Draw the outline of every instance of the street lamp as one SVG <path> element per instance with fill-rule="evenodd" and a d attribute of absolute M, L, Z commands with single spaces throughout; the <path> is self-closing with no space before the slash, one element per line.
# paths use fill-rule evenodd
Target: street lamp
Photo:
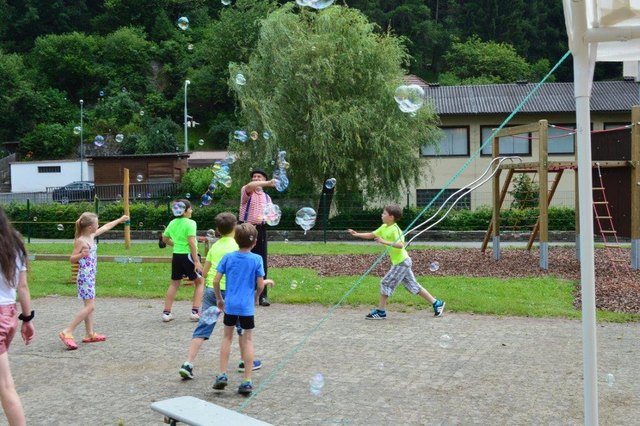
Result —
<path fill-rule="evenodd" d="M 83 162 L 84 156 L 83 135 L 83 130 L 84 132 L 83 123 L 83 101 L 81 98 L 79 102 L 80 104 L 80 181 L 83 181 Z"/>
<path fill-rule="evenodd" d="M 187 86 L 191 84 L 190 80 L 185 80 L 184 91 L 184 153 L 188 152 L 188 125 L 187 104 Z"/>

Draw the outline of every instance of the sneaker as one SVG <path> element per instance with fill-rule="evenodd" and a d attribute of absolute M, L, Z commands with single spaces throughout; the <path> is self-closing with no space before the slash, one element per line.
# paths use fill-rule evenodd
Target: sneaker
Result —
<path fill-rule="evenodd" d="M 262 306 L 266 307 L 270 306 L 270 303 L 267 297 L 263 297 L 265 298 L 260 298 L 259 302 L 260 306 Z"/>
<path fill-rule="evenodd" d="M 258 370 L 262 367 L 262 363 L 261 361 L 256 359 L 256 360 L 253 361 L 253 366 L 252 371 L 254 371 Z M 243 361 L 240 361 L 238 368 L 238 372 L 244 372 L 245 370 L 245 366 Z"/>
<path fill-rule="evenodd" d="M 180 376 L 184 379 L 192 379 L 194 378 L 193 369 L 193 365 L 187 362 L 183 363 L 179 371 Z"/>
<path fill-rule="evenodd" d="M 200 317 L 199 313 L 192 310 L 190 316 L 190 320 L 193 322 L 198 322 L 200 319 Z"/>
<path fill-rule="evenodd" d="M 433 304 L 434 314 L 435 317 L 439 317 L 443 314 L 445 306 L 445 302 L 441 300 L 437 299 Z"/>
<path fill-rule="evenodd" d="M 376 308 L 375 308 L 370 311 L 370 313 L 365 316 L 365 319 L 374 320 L 381 320 L 386 319 L 386 311 L 382 311 Z"/>
<path fill-rule="evenodd" d="M 251 380 L 244 380 L 240 385 L 239 384 L 238 393 L 244 395 L 248 395 L 252 393 L 253 388 Z"/>
<path fill-rule="evenodd" d="M 220 390 L 222 390 L 227 386 L 228 382 L 228 378 L 225 372 L 215 377 L 216 378 L 215 382 L 213 385 L 213 389 Z"/>
<path fill-rule="evenodd" d="M 164 322 L 168 322 L 173 320 L 174 318 L 171 312 L 163 312 L 162 315 L 162 321 Z"/>

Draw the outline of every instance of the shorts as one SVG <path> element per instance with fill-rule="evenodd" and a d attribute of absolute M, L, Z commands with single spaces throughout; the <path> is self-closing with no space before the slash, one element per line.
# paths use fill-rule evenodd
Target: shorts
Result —
<path fill-rule="evenodd" d="M 235 326 L 239 323 L 240 327 L 244 330 L 251 330 L 255 328 L 254 316 L 243 316 L 227 314 L 225 312 L 224 319 L 224 326 Z"/>
<path fill-rule="evenodd" d="M 402 282 L 405 288 L 412 294 L 418 294 L 422 288 L 415 278 L 411 268 L 412 266 L 412 260 L 408 256 L 404 261 L 396 265 L 393 264 L 391 268 L 383 278 L 380 284 L 380 293 L 387 296 L 391 296 L 399 283 Z"/>
<path fill-rule="evenodd" d="M 8 351 L 10 345 L 15 335 L 17 327 L 17 312 L 15 304 L 11 304 L 7 305 L 0 305 L 0 355 L 1 355 Z"/>
<path fill-rule="evenodd" d="M 208 340 L 213 332 L 216 322 L 208 324 L 201 319 L 198 323 L 193 333 L 192 338 L 202 338 Z M 214 289 L 210 287 L 205 287 L 205 289 L 202 301 L 202 305 L 200 311 L 201 313 L 207 310 L 209 307 L 217 305 L 217 301 Z M 225 291 L 221 291 L 222 296 L 224 299 Z"/>
<path fill-rule="evenodd" d="M 185 275 L 190 280 L 194 280 L 201 277 L 200 273 L 195 270 L 195 264 L 192 259 L 191 254 L 182 254 L 174 253 L 172 257 L 172 263 L 171 280 L 176 281 L 181 280 Z"/>

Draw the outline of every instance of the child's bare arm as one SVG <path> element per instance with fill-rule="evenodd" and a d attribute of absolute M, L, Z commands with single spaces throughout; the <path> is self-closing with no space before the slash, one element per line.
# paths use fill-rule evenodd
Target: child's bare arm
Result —
<path fill-rule="evenodd" d="M 204 265 L 203 274 L 202 274 L 205 279 L 208 275 L 208 273 L 211 268 L 212 264 L 210 261 L 206 260 Z"/>
<path fill-rule="evenodd" d="M 358 238 L 364 239 L 371 240 L 375 238 L 375 235 L 372 233 L 361 233 L 357 232 L 352 229 L 347 229 L 347 232 L 351 235 Z"/>
<path fill-rule="evenodd" d="M 195 236 L 189 236 L 188 238 L 188 242 L 192 258 L 195 265 L 195 270 L 198 271 L 202 271 L 202 265 L 198 257 L 196 238 Z"/>
<path fill-rule="evenodd" d="M 29 317 L 31 314 L 31 300 L 27 280 L 27 276 L 26 272 L 20 272 L 17 290 L 19 302 L 21 306 L 21 311 L 23 315 Z M 26 345 L 30 344 L 35 335 L 35 330 L 32 321 L 23 321 L 21 327 L 21 335 Z"/>
<path fill-rule="evenodd" d="M 395 248 L 400 249 L 404 248 L 404 244 L 401 240 L 395 241 L 397 242 L 389 241 L 388 241 L 376 236 L 374 239 L 377 242 L 383 245 L 391 246 L 391 247 Z"/>
<path fill-rule="evenodd" d="M 221 272 L 217 272 L 216 275 L 213 280 L 214 290 L 216 297 L 218 309 L 224 310 L 224 301 L 222 297 L 220 287 L 220 283 L 222 276 Z"/>
<path fill-rule="evenodd" d="M 88 256 L 90 252 L 90 248 L 85 241 L 83 241 L 80 239 L 76 239 L 74 242 L 74 248 L 72 253 L 70 257 L 70 263 L 78 263 L 81 258 Z"/>
<path fill-rule="evenodd" d="M 121 223 L 123 223 L 129 220 L 129 216 L 125 215 L 124 215 L 120 217 L 120 218 L 110 222 L 98 228 L 95 233 L 94 236 L 99 236 L 108 231 L 112 229 L 116 226 Z"/>
<path fill-rule="evenodd" d="M 255 300 L 254 303 L 258 306 L 259 296 L 262 292 L 265 286 L 265 281 L 263 277 L 257 277 L 256 282 Z"/>
<path fill-rule="evenodd" d="M 162 238 L 162 240 L 166 245 L 173 246 L 173 240 L 169 237 L 163 235 Z"/>

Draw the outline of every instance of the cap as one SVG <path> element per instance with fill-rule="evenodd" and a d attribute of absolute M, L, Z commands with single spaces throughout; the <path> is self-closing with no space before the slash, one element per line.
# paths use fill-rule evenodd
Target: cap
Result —
<path fill-rule="evenodd" d="M 252 178 L 254 174 L 258 173 L 259 174 L 263 175 L 267 180 L 269 179 L 267 174 L 264 170 L 257 168 L 256 168 L 251 171 L 250 176 Z"/>

